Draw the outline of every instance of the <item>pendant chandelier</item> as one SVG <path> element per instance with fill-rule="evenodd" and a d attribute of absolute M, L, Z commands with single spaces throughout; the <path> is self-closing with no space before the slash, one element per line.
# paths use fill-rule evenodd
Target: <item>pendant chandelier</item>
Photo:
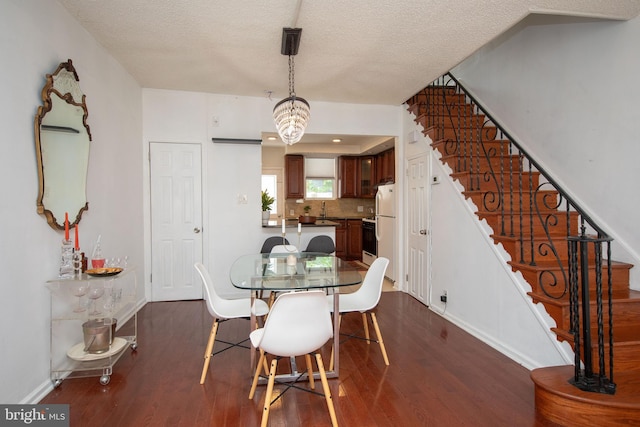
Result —
<path fill-rule="evenodd" d="M 280 136 L 284 143 L 288 145 L 292 145 L 300 141 L 306 129 L 310 116 L 310 108 L 308 103 L 304 98 L 296 97 L 294 86 L 294 57 L 297 53 L 300 41 L 302 28 L 283 28 L 281 53 L 288 56 L 289 74 L 289 97 L 278 102 L 275 106 L 273 110 L 274 121 Z"/>

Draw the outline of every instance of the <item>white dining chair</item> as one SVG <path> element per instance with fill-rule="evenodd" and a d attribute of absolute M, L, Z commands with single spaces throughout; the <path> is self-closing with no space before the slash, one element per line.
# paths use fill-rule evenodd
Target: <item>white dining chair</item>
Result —
<path fill-rule="evenodd" d="M 280 295 L 273 305 L 263 328 L 251 332 L 250 337 L 252 345 L 260 350 L 260 359 L 257 366 L 249 396 L 249 399 L 253 399 L 261 371 L 266 369 L 266 354 L 275 356 L 271 363 L 269 372 L 261 425 L 266 427 L 268 420 L 276 374 L 276 370 L 279 359 L 284 357 L 289 358 L 304 355 L 309 383 L 310 392 L 315 389 L 310 353 L 314 353 L 323 388 L 323 392 L 333 426 L 337 426 L 337 421 L 325 370 L 319 350 L 333 335 L 332 323 L 324 292 L 315 290 L 306 292 L 293 292 Z"/>
<path fill-rule="evenodd" d="M 272 254 L 284 254 L 288 253 L 295 254 L 299 252 L 298 248 L 294 245 L 287 244 L 285 245 L 277 245 L 273 246 L 270 252 Z"/>
<path fill-rule="evenodd" d="M 385 273 L 389 263 L 389 259 L 382 257 L 378 257 L 370 266 L 363 280 L 361 287 L 356 291 L 352 293 L 339 294 L 339 323 L 344 313 L 357 312 L 361 312 L 365 337 L 363 338 L 369 344 L 373 341 L 379 344 L 385 364 L 388 366 L 389 362 L 385 346 L 375 313 L 372 311 L 377 305 L 380 299 Z M 367 314 L 371 316 L 372 323 L 374 327 L 377 340 L 372 340 L 369 333 Z M 329 308 L 333 312 L 333 295 L 327 296 Z M 330 366 L 331 371 L 333 368 L 333 349 L 332 352 Z"/>
<path fill-rule="evenodd" d="M 230 319 L 245 318 L 250 318 L 252 313 L 258 317 L 267 315 L 269 311 L 267 304 L 263 301 L 259 299 L 255 299 L 252 307 L 250 298 L 230 299 L 224 299 L 217 294 L 209 273 L 202 263 L 199 262 L 194 265 L 202 280 L 206 298 L 207 307 L 209 312 L 213 318 L 213 322 L 210 333 L 204 356 L 204 363 L 201 375 L 200 384 L 204 384 L 205 379 L 209 368 L 210 360 L 214 355 L 234 347 L 243 347 L 243 343 L 249 339 L 248 337 L 241 341 L 235 343 L 219 340 L 218 341 L 229 346 L 213 353 L 213 348 L 216 341 L 216 337 L 219 323 Z"/>

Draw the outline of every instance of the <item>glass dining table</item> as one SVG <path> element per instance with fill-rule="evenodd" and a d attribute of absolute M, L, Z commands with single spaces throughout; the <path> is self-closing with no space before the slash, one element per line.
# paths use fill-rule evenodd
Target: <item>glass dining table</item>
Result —
<path fill-rule="evenodd" d="M 318 289 L 324 289 L 334 294 L 333 321 L 334 326 L 333 343 L 334 369 L 327 372 L 327 378 L 337 378 L 339 371 L 339 300 L 340 288 L 360 284 L 362 278 L 357 268 L 350 263 L 335 256 L 322 253 L 303 252 L 297 253 L 261 254 L 251 254 L 242 256 L 233 263 L 230 270 L 230 278 L 234 287 L 251 291 L 252 307 L 254 299 L 265 291 L 276 292 L 285 292 Z M 255 351 L 251 351 L 251 368 L 255 368 Z M 294 366 L 289 376 L 292 381 L 297 377 Z M 251 324 L 253 329 L 256 324 L 255 317 L 252 312 Z M 286 381 L 287 374 L 278 378 Z"/>

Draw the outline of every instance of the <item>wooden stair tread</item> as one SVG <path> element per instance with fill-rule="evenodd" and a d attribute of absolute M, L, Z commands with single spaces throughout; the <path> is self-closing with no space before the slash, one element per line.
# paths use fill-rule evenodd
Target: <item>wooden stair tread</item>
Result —
<path fill-rule="evenodd" d="M 602 427 L 625 425 L 640 425 L 640 373 L 617 373 L 614 380 L 617 386 L 616 393 L 612 395 L 582 391 L 567 381 L 574 376 L 574 367 L 569 365 L 534 369 L 530 374 L 535 386 L 536 411 L 544 418 L 564 426 L 577 426 L 596 425 Z"/>
<path fill-rule="evenodd" d="M 515 265 L 518 269 L 537 270 L 541 268 L 548 269 L 559 269 L 557 262 L 551 261 L 541 261 L 536 263 L 538 264 L 533 266 L 527 263 L 521 263 L 517 261 L 512 261 L 507 262 L 511 265 Z M 633 267 L 633 265 L 625 262 L 611 260 L 611 264 L 612 268 L 624 268 L 629 269 Z M 606 268 L 606 264 L 603 260 L 603 268 Z"/>
<path fill-rule="evenodd" d="M 626 301 L 629 302 L 633 302 L 640 301 L 640 291 L 637 291 L 629 289 L 617 289 L 612 291 L 612 300 L 621 303 Z M 536 301 L 544 302 L 546 304 L 561 306 L 569 306 L 569 299 L 568 294 L 561 298 L 553 298 L 539 292 L 529 292 L 528 294 Z M 603 291 L 603 300 L 604 302 L 608 301 L 607 293 Z M 595 293 L 591 292 L 592 296 L 591 303 L 595 302 Z"/>
<path fill-rule="evenodd" d="M 614 345 L 640 345 L 640 328 L 638 325 L 616 326 L 614 325 L 613 333 L 614 341 Z M 568 330 L 560 328 L 551 328 L 560 338 L 567 340 L 573 340 L 573 335 Z"/>

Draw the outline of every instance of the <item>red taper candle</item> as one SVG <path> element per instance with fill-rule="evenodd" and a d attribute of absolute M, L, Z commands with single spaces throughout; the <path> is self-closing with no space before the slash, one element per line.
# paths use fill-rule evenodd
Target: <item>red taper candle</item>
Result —
<path fill-rule="evenodd" d="M 68 214 L 69 213 L 65 212 L 65 220 L 64 224 L 65 230 L 65 241 L 69 241 L 69 227 Z"/>

